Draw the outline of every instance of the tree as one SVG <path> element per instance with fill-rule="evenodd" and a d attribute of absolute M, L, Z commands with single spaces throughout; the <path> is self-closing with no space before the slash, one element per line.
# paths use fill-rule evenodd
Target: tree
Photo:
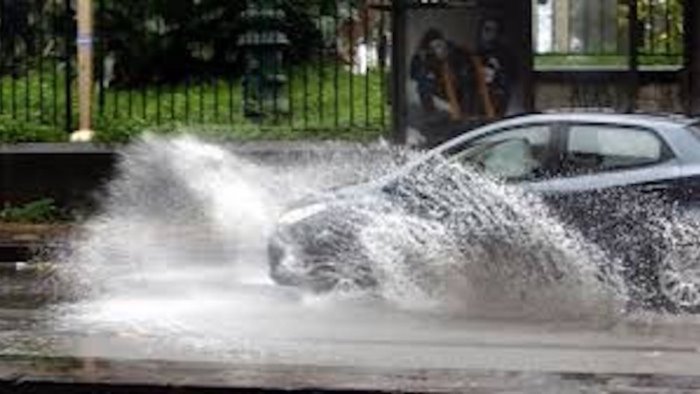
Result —
<path fill-rule="evenodd" d="M 223 0 L 102 0 L 97 19 L 100 42 L 99 51 L 114 58 L 116 65 L 116 82 L 124 84 L 138 84 L 156 81 L 180 81 L 189 77 L 204 78 L 220 75 L 237 75 L 243 70 L 241 50 L 237 45 L 238 38 L 248 28 L 241 16 L 247 6 L 246 2 Z M 320 33 L 312 22 L 310 11 L 304 1 L 278 0 L 276 6 L 285 12 L 285 20 L 279 28 L 286 33 L 292 44 L 291 52 L 295 61 L 303 63 L 310 55 L 310 49 L 320 41 Z M 260 7 L 258 2 L 249 2 L 251 7 Z"/>

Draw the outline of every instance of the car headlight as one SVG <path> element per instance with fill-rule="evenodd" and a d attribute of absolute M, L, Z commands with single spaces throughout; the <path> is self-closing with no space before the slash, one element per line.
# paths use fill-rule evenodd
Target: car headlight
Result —
<path fill-rule="evenodd" d="M 305 207 L 294 209 L 282 215 L 279 221 L 280 224 L 287 225 L 296 223 L 315 215 L 327 209 L 327 204 L 314 204 Z"/>

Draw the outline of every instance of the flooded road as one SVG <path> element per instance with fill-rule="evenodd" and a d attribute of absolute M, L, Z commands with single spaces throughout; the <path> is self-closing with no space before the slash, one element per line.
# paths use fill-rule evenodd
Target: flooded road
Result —
<path fill-rule="evenodd" d="M 309 193 L 371 175 L 371 167 L 389 169 L 360 158 L 354 162 L 323 159 L 337 167 L 322 166 L 318 160 L 301 165 L 264 166 L 243 161 L 219 147 L 191 140 L 147 141 L 130 149 L 100 213 L 87 220 L 50 265 L 0 269 L 0 380 L 24 378 L 94 382 L 288 388 L 310 387 L 399 391 L 448 391 L 472 388 L 482 391 L 575 392 L 582 387 L 598 391 L 640 392 L 652 388 L 700 390 L 700 316 L 670 315 L 627 309 L 621 294 L 597 283 L 600 251 L 546 213 L 539 203 L 482 182 L 482 188 L 461 188 L 442 199 L 466 207 L 467 221 L 454 221 L 451 234 L 393 211 L 365 228 L 363 248 L 384 271 L 378 292 L 355 289 L 318 295 L 304 290 L 277 286 L 270 279 L 266 240 L 287 205 Z M 489 239 L 502 240 L 498 262 L 485 259 Z M 395 251 L 411 250 L 409 264 Z M 460 246 L 452 241 L 473 240 Z"/>
<path fill-rule="evenodd" d="M 562 384 L 596 388 L 651 376 L 671 388 L 700 382 L 700 318 L 691 316 L 634 315 L 596 321 L 531 321 L 457 316 L 437 313 L 402 312 L 377 300 L 307 298 L 295 292 L 266 283 L 249 283 L 226 287 L 221 273 L 199 276 L 200 283 L 208 282 L 208 292 L 174 292 L 152 297 L 113 297 L 83 302 L 57 304 L 37 302 L 36 283 L 28 274 L 14 275 L 16 302 L 0 308 L 0 378 L 20 372 L 27 376 L 75 377 L 89 382 L 111 380 L 158 384 L 183 382 L 205 385 L 237 385 L 242 381 L 269 387 L 298 387 L 316 383 L 328 388 L 346 387 L 395 390 L 449 390 L 471 382 L 484 387 L 537 387 L 557 390 Z M 17 360 L 34 360 L 30 367 Z M 66 359 L 75 359 L 67 369 Z"/>

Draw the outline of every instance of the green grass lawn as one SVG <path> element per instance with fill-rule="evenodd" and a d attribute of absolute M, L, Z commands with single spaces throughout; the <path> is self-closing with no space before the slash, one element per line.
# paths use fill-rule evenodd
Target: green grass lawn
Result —
<path fill-rule="evenodd" d="M 387 97 L 389 79 L 376 70 L 366 75 L 352 75 L 343 68 L 326 65 L 320 68 L 316 66 L 297 67 L 288 72 L 289 81 L 278 94 L 277 105 L 271 104 L 264 119 L 257 121 L 246 118 L 243 111 L 244 91 L 240 80 L 195 80 L 174 85 L 152 86 L 125 89 L 115 87 L 106 89 L 102 102 L 95 93 L 93 120 L 98 140 L 105 142 L 125 142 L 146 130 L 159 133 L 192 132 L 229 139 L 338 139 L 369 140 L 379 138 L 389 128 L 390 114 Z M 62 69 L 55 74 L 52 69 L 42 73 L 35 71 L 12 78 L 8 76 L 0 78 L 0 142 L 32 142 L 65 140 L 66 88 Z M 77 122 L 77 101 L 73 90 L 72 111 Z"/>
<path fill-rule="evenodd" d="M 540 70 L 555 69 L 577 70 L 584 69 L 623 69 L 628 67 L 629 63 L 629 58 L 624 55 L 583 55 L 561 54 L 542 54 L 535 56 L 535 68 Z M 683 65 L 683 55 L 639 55 L 639 64 L 641 68 L 648 67 L 670 67 Z"/>

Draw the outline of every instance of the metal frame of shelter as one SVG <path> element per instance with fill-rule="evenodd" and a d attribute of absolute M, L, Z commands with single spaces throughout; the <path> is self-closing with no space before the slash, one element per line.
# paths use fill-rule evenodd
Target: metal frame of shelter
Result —
<path fill-rule="evenodd" d="M 640 45 L 644 35 L 639 17 L 639 6 L 642 0 L 621 0 L 628 10 L 626 50 L 627 65 L 620 68 L 588 67 L 584 69 L 566 68 L 535 69 L 534 64 L 535 55 L 531 38 L 533 30 L 532 19 L 533 11 L 532 0 L 514 0 L 508 3 L 522 19 L 519 26 L 523 40 L 517 44 L 524 46 L 528 59 L 523 59 L 524 68 L 521 72 L 523 95 L 519 112 L 523 113 L 540 111 L 536 98 L 538 86 L 545 84 L 564 84 L 580 86 L 601 85 L 616 83 L 620 88 L 618 94 L 621 98 L 620 103 L 613 109 L 619 112 L 631 112 L 644 111 L 638 104 L 637 98 L 641 87 L 657 83 L 676 86 L 683 107 L 678 111 L 690 116 L 700 114 L 700 2 L 696 0 L 683 0 L 683 62 L 679 67 L 649 68 L 640 66 Z M 407 38 L 411 28 L 416 28 L 407 23 L 409 14 L 418 10 L 441 8 L 452 9 L 478 6 L 480 0 L 393 0 L 391 6 L 393 25 L 392 68 L 393 139 L 400 143 L 406 142 L 408 106 L 405 99 L 407 92 L 406 83 L 409 71 L 405 60 L 408 53 Z"/>

